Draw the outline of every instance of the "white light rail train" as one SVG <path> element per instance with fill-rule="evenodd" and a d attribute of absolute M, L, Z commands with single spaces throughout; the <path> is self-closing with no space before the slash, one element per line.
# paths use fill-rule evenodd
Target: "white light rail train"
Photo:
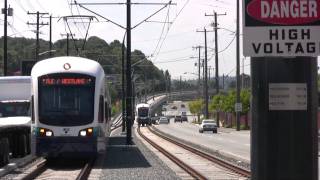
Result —
<path fill-rule="evenodd" d="M 35 155 L 49 158 L 54 157 L 90 157 L 95 156 L 100 152 L 105 150 L 107 141 L 110 133 L 111 101 L 105 82 L 105 74 L 103 68 L 96 61 L 78 57 L 60 57 L 52 58 L 40 61 L 34 65 L 31 72 L 32 84 L 31 96 L 32 110 L 31 117 L 32 137 L 33 147 Z"/>

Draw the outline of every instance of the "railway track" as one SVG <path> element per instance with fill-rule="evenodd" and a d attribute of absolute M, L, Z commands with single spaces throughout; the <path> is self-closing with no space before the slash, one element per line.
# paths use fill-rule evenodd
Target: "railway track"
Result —
<path fill-rule="evenodd" d="M 150 132 L 149 137 L 155 136 L 159 139 L 152 138 L 155 140 L 152 140 L 141 132 L 140 128 L 138 128 L 138 134 L 149 143 L 175 163 L 184 170 L 191 176 L 196 179 L 214 179 L 218 177 L 209 174 L 209 169 L 213 172 L 217 172 L 221 174 L 226 174 L 230 177 L 226 179 L 246 179 L 250 178 L 250 172 L 237 166 L 221 160 L 208 154 L 186 145 L 169 138 L 155 131 L 148 127 L 148 131 Z M 205 170 L 198 165 L 202 163 L 206 166 L 207 170 Z M 180 151 L 174 151 L 170 152 L 170 149 L 178 149 L 180 148 L 184 149 Z M 217 168 L 223 169 L 218 171 Z M 166 143 L 161 142 L 166 140 Z M 159 144 L 163 145 L 162 148 Z M 186 154 L 182 156 L 181 154 Z M 143 130 L 146 132 L 146 129 Z M 163 147 L 166 147 L 165 150 Z M 180 155 L 180 157 L 176 157 Z M 186 151 L 183 153 L 181 152 Z"/>
<path fill-rule="evenodd" d="M 92 168 L 94 164 L 95 159 L 90 159 L 84 163 L 80 163 L 81 165 L 77 162 L 51 162 L 47 160 L 44 160 L 33 167 L 32 167 L 30 171 L 26 173 L 27 174 L 20 178 L 23 180 L 44 179 L 69 179 L 84 180 L 88 179 L 89 176 Z M 61 163 L 65 164 L 61 166 Z"/>
<path fill-rule="evenodd" d="M 111 128 L 111 132 L 122 126 L 122 115 L 121 115 L 115 120 L 115 123 L 114 121 Z"/>

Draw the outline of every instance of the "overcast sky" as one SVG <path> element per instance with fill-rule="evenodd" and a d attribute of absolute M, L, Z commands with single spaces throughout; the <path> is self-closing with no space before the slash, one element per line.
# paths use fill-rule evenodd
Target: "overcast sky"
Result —
<path fill-rule="evenodd" d="M 197 68 L 195 64 L 198 60 L 191 57 L 198 57 L 198 51 L 191 47 L 200 45 L 204 47 L 204 33 L 196 32 L 198 30 L 203 31 L 204 27 L 209 31 L 214 30 L 210 24 L 213 22 L 213 17 L 206 17 L 204 13 L 211 14 L 215 11 L 220 14 L 227 13 L 227 15 L 218 17 L 218 26 L 226 29 L 220 29 L 218 38 L 219 50 L 225 50 L 219 54 L 219 75 L 226 74 L 235 75 L 236 47 L 235 34 L 231 32 L 236 30 L 236 1 L 222 0 L 175 0 L 171 2 L 178 5 L 172 5 L 165 8 L 156 15 L 149 19 L 150 22 L 146 22 L 133 29 L 132 34 L 132 50 L 138 49 L 144 52 L 155 65 L 164 70 L 168 69 L 173 78 L 177 78 L 181 75 L 183 79 L 197 78 L 195 75 L 184 73 L 197 73 Z M 10 25 L 8 29 L 8 35 L 15 37 L 20 37 L 35 38 L 35 26 L 28 26 L 26 22 L 36 23 L 36 15 L 27 15 L 27 11 L 32 12 L 46 12 L 56 17 L 72 15 L 95 15 L 78 6 L 70 6 L 71 0 L 8 0 L 8 4 L 14 9 L 14 16 L 8 18 Z M 109 43 L 116 39 L 122 41 L 125 30 L 97 16 L 99 22 L 95 21 L 90 25 L 89 36 L 97 36 L 105 40 Z M 125 27 L 126 25 L 126 5 L 83 5 L 87 8 Z M 162 5 L 132 5 L 132 27 L 164 6 Z M 76 38 L 84 38 L 88 24 L 88 20 L 81 20 L 77 19 L 68 21 L 72 33 L 74 33 Z M 53 41 L 63 38 L 61 34 L 69 33 L 69 29 L 64 20 L 53 19 Z M 214 44 L 214 32 L 208 32 L 207 38 L 208 42 L 208 56 L 209 60 L 208 65 L 214 68 L 214 56 L 213 52 Z M 40 38 L 45 40 L 49 40 L 49 29 L 47 25 L 40 28 L 41 33 Z M 125 0 L 78 0 L 77 3 L 98 2 L 125 2 Z M 168 3 L 170 0 L 136 0 L 131 2 L 155 2 Z M 244 61 L 244 69 L 245 73 L 249 73 L 250 61 Z M 48 23 L 48 19 L 42 18 L 40 22 Z M 203 58 L 205 49 L 201 49 Z M 161 23 L 153 21 L 169 22 L 171 23 Z M 1 28 L 0 33 L 3 34 L 3 28 Z"/>

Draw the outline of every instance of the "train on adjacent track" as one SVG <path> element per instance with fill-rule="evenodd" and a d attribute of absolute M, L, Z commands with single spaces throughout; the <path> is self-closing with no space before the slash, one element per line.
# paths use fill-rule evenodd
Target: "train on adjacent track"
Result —
<path fill-rule="evenodd" d="M 105 74 L 103 69 L 100 64 L 95 61 L 79 57 L 68 57 L 56 57 L 40 61 L 33 66 L 31 74 L 32 82 L 31 97 L 32 111 L 31 115 L 32 141 L 33 153 L 38 156 L 51 157 L 92 157 L 105 150 L 107 141 L 110 133 L 111 119 L 111 102 L 107 85 L 105 82 Z"/>
<path fill-rule="evenodd" d="M 151 125 L 151 118 L 150 109 L 150 105 L 146 103 L 141 103 L 136 105 L 136 116 L 138 117 L 136 117 L 138 125 L 138 126 L 143 125 L 141 126 L 147 125 Z"/>

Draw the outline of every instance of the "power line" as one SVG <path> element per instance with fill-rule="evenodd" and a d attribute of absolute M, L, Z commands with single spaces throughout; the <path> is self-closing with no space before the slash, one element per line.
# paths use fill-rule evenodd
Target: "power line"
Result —
<path fill-rule="evenodd" d="M 176 20 L 184 9 L 189 2 L 191 0 L 187 0 L 176 16 L 173 20 L 171 26 L 168 26 L 168 27 L 165 37 L 162 42 L 161 44 L 158 52 L 160 52 L 161 49 L 165 41 L 170 29 Z M 157 54 L 153 61 L 157 61 L 156 60 L 158 56 L 158 54 Z"/>
<path fill-rule="evenodd" d="M 163 24 L 163 26 L 161 32 L 160 37 L 154 50 L 152 54 L 153 56 L 157 50 L 157 49 L 159 45 L 164 31 L 166 24 L 167 23 Z M 167 13 L 165 20 L 165 23 L 167 21 L 169 14 L 168 16 L 169 11 L 169 7 Z"/>

